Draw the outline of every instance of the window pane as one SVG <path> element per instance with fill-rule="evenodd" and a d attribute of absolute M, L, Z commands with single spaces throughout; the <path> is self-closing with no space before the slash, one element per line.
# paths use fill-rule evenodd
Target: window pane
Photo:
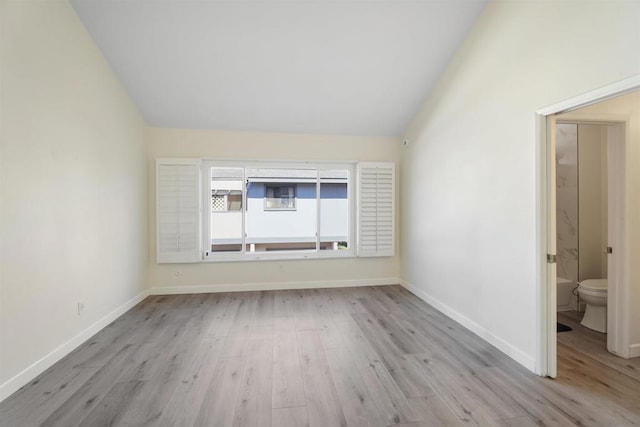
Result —
<path fill-rule="evenodd" d="M 317 211 L 316 190 L 317 173 L 315 169 L 261 168 L 247 168 L 247 181 L 246 240 L 246 252 L 255 252 L 316 250 Z"/>
<path fill-rule="evenodd" d="M 295 186 L 293 185 L 282 186 L 266 185 L 265 209 L 295 209 Z"/>
<path fill-rule="evenodd" d="M 319 172 L 320 178 L 320 250 L 344 250 L 348 248 L 349 222 L 348 185 L 349 174 L 347 170 L 322 170 Z"/>
<path fill-rule="evenodd" d="M 210 243 L 212 252 L 233 252 L 242 250 L 242 216 L 243 168 L 228 168 L 212 167 L 210 171 L 211 181 L 211 206 L 210 229 Z"/>
<path fill-rule="evenodd" d="M 232 190 L 227 197 L 227 211 L 241 211 L 242 209 L 242 195 L 241 191 L 238 191 Z"/>

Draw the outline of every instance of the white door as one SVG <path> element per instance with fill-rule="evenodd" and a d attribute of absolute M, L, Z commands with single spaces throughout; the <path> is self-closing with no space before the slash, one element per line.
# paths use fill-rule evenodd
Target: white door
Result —
<path fill-rule="evenodd" d="M 555 260 L 557 252 L 556 209 L 556 119 L 554 115 L 547 118 L 547 138 L 548 142 L 547 149 L 547 222 L 547 256 L 552 258 L 548 260 L 546 269 L 548 288 L 546 306 L 548 346 L 547 351 L 547 365 L 546 374 L 554 379 L 557 375 L 557 280 L 557 266 Z"/>
<path fill-rule="evenodd" d="M 612 249 L 607 258 L 608 292 L 607 329 L 607 350 L 626 358 L 630 357 L 628 351 L 629 346 L 625 343 L 627 335 L 625 328 L 625 317 L 628 312 L 626 304 L 627 299 L 625 294 L 624 277 L 624 235 L 625 217 L 624 213 L 625 207 L 625 123 L 609 125 L 607 135 L 607 179 L 608 217 L 608 246 Z"/>

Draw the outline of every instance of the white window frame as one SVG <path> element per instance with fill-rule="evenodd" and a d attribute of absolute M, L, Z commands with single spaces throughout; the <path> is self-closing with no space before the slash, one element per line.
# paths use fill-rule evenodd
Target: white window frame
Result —
<path fill-rule="evenodd" d="M 247 181 L 246 168 L 265 168 L 316 169 L 319 177 L 320 170 L 347 170 L 349 174 L 347 190 L 348 210 L 348 248 L 344 250 L 319 250 L 321 217 L 320 180 L 316 181 L 317 188 L 316 243 L 316 248 L 311 250 L 296 250 L 265 252 L 252 252 L 246 251 L 246 233 L 247 191 L 243 188 L 242 235 L 241 251 L 233 252 L 221 252 L 211 253 L 210 248 L 210 211 L 202 213 L 202 262 L 222 262 L 268 260 L 311 259 L 344 258 L 356 257 L 356 196 L 355 192 L 356 182 L 356 162 L 303 162 L 269 161 L 217 160 L 203 159 L 201 166 L 201 178 L 202 200 L 209 200 L 211 196 L 209 171 L 211 167 L 244 168 L 243 183 Z M 204 206 L 210 206 L 209 202 Z"/>

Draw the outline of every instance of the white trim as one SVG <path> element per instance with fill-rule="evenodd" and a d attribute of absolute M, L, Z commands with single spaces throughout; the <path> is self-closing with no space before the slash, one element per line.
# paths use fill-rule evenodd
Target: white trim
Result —
<path fill-rule="evenodd" d="M 555 376 L 556 347 L 556 339 L 555 328 L 555 318 L 555 314 L 551 314 L 551 308 L 547 304 L 550 294 L 549 290 L 548 267 L 544 254 L 548 253 L 549 240 L 547 236 L 549 229 L 547 218 L 548 202 L 548 173 L 547 167 L 548 151 L 547 146 L 549 139 L 547 124 L 547 118 L 555 114 L 566 112 L 602 101 L 640 89 L 640 73 L 628 78 L 596 89 L 581 95 L 547 106 L 536 111 L 536 135 L 535 148 L 536 152 L 537 212 L 536 224 L 537 226 L 536 253 L 538 257 L 536 300 L 537 329 L 536 333 L 537 341 L 537 346 L 535 366 L 537 374 L 543 376 Z"/>
<path fill-rule="evenodd" d="M 546 262 L 546 254 L 557 255 L 557 215 L 556 208 L 557 202 L 556 189 L 556 153 L 555 116 L 548 116 L 546 120 L 546 136 L 547 142 L 545 155 L 546 186 L 545 190 L 546 198 L 545 202 L 546 210 L 545 216 L 546 224 L 546 253 L 540 254 Z M 546 375 L 553 378 L 557 377 L 557 308 L 557 263 L 546 263 L 546 281 L 547 285 L 545 317 L 547 322 L 546 327 L 546 335 L 551 338 L 547 344 Z"/>
<path fill-rule="evenodd" d="M 489 331 L 489 330 L 433 297 L 420 289 L 402 280 L 401 285 L 428 304 L 477 335 L 520 364 L 531 371 L 534 371 L 536 364 L 535 358 L 527 354 Z"/>
<path fill-rule="evenodd" d="M 355 254 L 349 249 L 345 250 L 331 250 L 301 249 L 299 250 L 288 250 L 268 252 L 245 252 L 242 257 L 237 256 L 236 253 L 230 252 L 227 253 L 223 252 L 218 253 L 214 259 L 210 257 L 203 260 L 202 263 L 216 263 L 270 261 L 305 260 L 326 259 L 336 259 L 357 258 Z"/>
<path fill-rule="evenodd" d="M 21 372 L 0 385 L 0 403 L 25 385 L 34 379 L 58 361 L 70 353 L 98 332 L 143 300 L 148 296 L 148 291 L 145 290 L 133 298 L 118 307 L 82 331 L 66 342 L 59 346 L 43 357 L 29 366 Z"/>
<path fill-rule="evenodd" d="M 166 287 L 162 286 L 152 287 L 149 291 L 149 295 L 191 294 L 204 293 L 235 292 L 275 290 L 311 289 L 348 287 L 371 286 L 396 285 L 401 283 L 400 278 L 382 278 L 380 279 L 364 279 L 321 281 L 299 282 L 256 283 L 223 284 L 215 285 L 173 286 Z"/>
<path fill-rule="evenodd" d="M 566 112 L 577 108 L 581 108 L 596 103 L 640 89 L 640 73 L 630 77 L 574 97 L 551 105 L 540 109 L 535 112 L 538 114 L 544 116 Z"/>
<path fill-rule="evenodd" d="M 611 114 L 585 114 L 563 113 L 561 118 L 557 118 L 556 123 L 573 124 L 584 124 L 605 125 L 609 125 L 619 123 L 625 123 L 629 121 L 630 117 L 629 115 Z"/>
<path fill-rule="evenodd" d="M 536 190 L 537 213 L 536 224 L 537 233 L 536 240 L 537 247 L 536 254 L 536 282 L 537 286 L 536 299 L 536 333 L 537 343 L 535 371 L 538 375 L 546 376 L 549 372 L 548 359 L 549 350 L 548 345 L 550 341 L 548 337 L 549 312 L 548 301 L 548 269 L 546 261 L 547 248 L 547 232 L 548 226 L 547 213 L 549 208 L 547 203 L 548 199 L 547 188 L 544 184 L 548 179 L 547 143 L 548 135 L 547 117 L 536 115 L 536 180 L 538 184 Z"/>
<path fill-rule="evenodd" d="M 640 357 L 640 343 L 635 343 L 637 344 L 631 344 L 629 347 L 629 358 L 631 358 Z"/>

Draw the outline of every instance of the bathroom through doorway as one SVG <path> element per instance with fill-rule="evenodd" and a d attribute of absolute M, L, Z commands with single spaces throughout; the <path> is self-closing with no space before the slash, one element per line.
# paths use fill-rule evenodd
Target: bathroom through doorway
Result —
<path fill-rule="evenodd" d="M 624 195 L 626 122 L 622 116 L 615 121 L 610 117 L 606 118 L 595 115 L 583 114 L 580 109 L 573 112 L 555 116 L 556 213 L 557 323 L 557 344 L 573 347 L 593 356 L 605 350 L 623 357 L 619 344 L 621 340 L 619 326 L 626 310 L 619 298 L 624 292 L 623 280 L 625 235 L 623 230 L 625 203 Z"/>

